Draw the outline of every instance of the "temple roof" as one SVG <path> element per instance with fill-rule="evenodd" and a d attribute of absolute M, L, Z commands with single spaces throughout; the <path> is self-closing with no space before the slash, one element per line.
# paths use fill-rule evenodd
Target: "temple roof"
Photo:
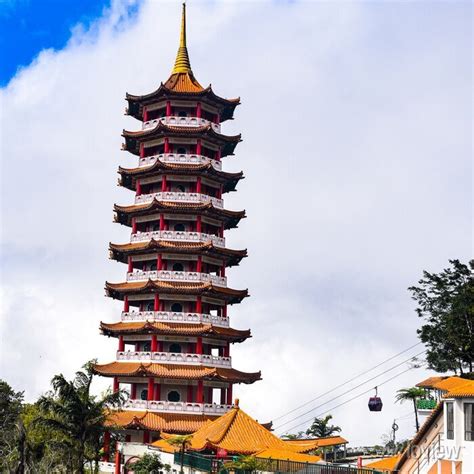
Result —
<path fill-rule="evenodd" d="M 474 380 L 462 379 L 465 381 L 462 383 L 460 382 L 459 384 L 449 389 L 447 393 L 443 395 L 443 398 L 461 398 L 474 397 Z"/>
<path fill-rule="evenodd" d="M 236 226 L 241 219 L 246 217 L 244 211 L 233 211 L 219 208 L 213 206 L 212 202 L 204 203 L 189 203 L 160 201 L 155 198 L 151 202 L 144 204 L 135 204 L 127 206 L 114 205 L 114 210 L 116 213 L 116 221 L 122 224 L 131 226 L 131 218 L 141 215 L 146 215 L 155 211 L 160 211 L 177 214 L 182 213 L 188 214 L 191 212 L 194 214 L 205 215 L 223 221 L 225 228 L 228 229 Z"/>
<path fill-rule="evenodd" d="M 129 103 L 128 113 L 133 116 L 141 120 L 143 119 L 143 105 L 149 103 L 156 102 L 159 98 L 166 97 L 166 98 L 175 96 L 181 99 L 184 97 L 193 97 L 202 99 L 218 107 L 221 111 L 221 119 L 226 120 L 232 117 L 234 109 L 240 102 L 240 98 L 232 99 L 224 99 L 214 94 L 210 85 L 206 88 L 202 87 L 195 77 L 191 67 L 187 48 L 186 35 L 186 13 L 185 4 L 183 4 L 181 28 L 180 33 L 180 42 L 174 66 L 171 74 L 165 84 L 162 83 L 158 89 L 150 94 L 138 96 L 127 93 L 126 99 Z"/>
<path fill-rule="evenodd" d="M 204 415 L 200 416 L 170 413 L 160 413 L 144 411 L 134 411 L 125 410 L 121 411 L 114 411 L 109 414 L 105 423 L 109 427 L 115 427 L 123 429 L 145 429 L 153 431 L 165 431 L 171 433 L 187 433 L 195 431 L 205 424 L 216 418 L 215 416 Z"/>
<path fill-rule="evenodd" d="M 324 447 L 336 446 L 349 443 L 346 439 L 340 436 L 330 436 L 332 437 L 316 438 L 308 439 L 286 440 L 283 441 L 291 448 L 288 449 L 296 449 L 298 452 L 305 453 L 315 450 L 319 448 Z"/>
<path fill-rule="evenodd" d="M 378 471 L 390 472 L 395 470 L 395 466 L 400 459 L 402 454 L 398 454 L 393 456 L 387 457 L 371 463 L 365 465 L 364 468 L 374 469 Z"/>
<path fill-rule="evenodd" d="M 240 343 L 251 336 L 250 330 L 239 330 L 231 328 L 216 326 L 209 324 L 192 324 L 165 322 L 148 322 L 136 322 L 100 323 L 100 328 L 104 334 L 109 335 L 130 334 L 134 333 L 172 335 L 195 336 L 205 336 L 216 337 Z"/>
<path fill-rule="evenodd" d="M 442 377 L 431 377 L 417 384 L 416 386 L 421 388 L 425 388 L 434 389 L 442 391 L 448 391 L 463 385 L 470 380 L 455 376 L 444 376 Z"/>
<path fill-rule="evenodd" d="M 211 422 L 205 424 L 193 434 L 189 450 L 193 450 L 200 451 L 208 449 L 214 450 L 223 449 L 229 453 L 248 454 L 254 454 L 258 457 L 260 453 L 265 453 L 274 459 L 288 459 L 288 453 L 299 453 L 298 447 L 293 446 L 279 438 L 260 424 L 239 408 L 237 399 L 235 406 L 230 411 Z M 316 462 L 321 459 L 317 456 L 307 456 L 307 458 L 312 458 L 312 462 Z M 166 439 L 169 435 L 162 433 L 162 437 Z M 152 442 L 152 447 L 156 444 Z M 271 456 L 268 451 L 271 450 Z"/>
<path fill-rule="evenodd" d="M 125 143 L 122 148 L 136 155 L 140 154 L 140 144 L 157 138 L 174 136 L 182 138 L 183 136 L 191 138 L 200 138 L 204 137 L 214 142 L 221 147 L 221 157 L 228 155 L 233 154 L 235 147 L 241 140 L 241 135 L 229 136 L 221 134 L 215 131 L 211 124 L 196 127 L 190 126 L 179 126 L 167 125 L 158 120 L 156 127 L 150 129 L 134 131 L 123 130 L 122 136 L 125 138 Z"/>
<path fill-rule="evenodd" d="M 129 377 L 138 376 L 149 377 L 149 376 L 168 379 L 191 380 L 216 380 L 225 382 L 250 384 L 261 379 L 261 372 L 250 373 L 242 372 L 232 368 L 218 368 L 199 365 L 166 364 L 135 362 L 119 362 L 115 361 L 107 364 L 95 364 L 92 369 L 96 374 L 106 376 L 116 376 Z"/>
<path fill-rule="evenodd" d="M 223 184 L 223 192 L 234 191 L 239 180 L 243 179 L 243 172 L 231 173 L 218 170 L 210 163 L 197 164 L 165 163 L 157 159 L 153 165 L 134 168 L 127 168 L 119 167 L 118 173 L 121 177 L 119 184 L 131 190 L 136 190 L 136 178 L 140 179 L 172 172 L 175 175 L 190 175 L 203 174 L 213 179 L 217 182 Z"/>
<path fill-rule="evenodd" d="M 247 250 L 234 250 L 222 247 L 215 246 L 212 242 L 177 242 L 152 239 L 148 241 L 120 244 L 109 243 L 109 247 L 111 258 L 123 263 L 127 263 L 129 256 L 149 253 L 150 251 L 159 252 L 166 254 L 168 252 L 176 254 L 207 255 L 216 258 L 222 258 L 228 266 L 238 265 L 242 259 L 247 256 Z"/>
<path fill-rule="evenodd" d="M 175 294 L 198 295 L 205 295 L 226 300 L 230 304 L 238 303 L 248 296 L 248 290 L 236 290 L 225 287 L 215 286 L 210 283 L 195 283 L 167 282 L 148 279 L 147 281 L 134 282 L 112 283 L 106 282 L 106 291 L 107 295 L 117 299 L 121 299 L 127 294 L 150 293 Z"/>

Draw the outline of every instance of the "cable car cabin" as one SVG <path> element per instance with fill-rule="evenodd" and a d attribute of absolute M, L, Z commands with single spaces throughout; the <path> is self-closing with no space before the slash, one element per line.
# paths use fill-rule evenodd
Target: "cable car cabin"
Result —
<path fill-rule="evenodd" d="M 370 397 L 369 400 L 368 405 L 369 411 L 378 412 L 382 411 L 383 403 L 380 397 L 376 396 L 372 397 Z"/>

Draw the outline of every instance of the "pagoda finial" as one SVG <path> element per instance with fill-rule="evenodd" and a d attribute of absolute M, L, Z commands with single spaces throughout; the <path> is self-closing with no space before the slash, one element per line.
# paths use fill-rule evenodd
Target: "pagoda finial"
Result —
<path fill-rule="evenodd" d="M 183 3 L 182 8 L 182 19 L 180 37 L 180 42 L 172 74 L 181 73 L 192 73 L 187 49 L 186 40 L 186 5 L 187 4 Z"/>

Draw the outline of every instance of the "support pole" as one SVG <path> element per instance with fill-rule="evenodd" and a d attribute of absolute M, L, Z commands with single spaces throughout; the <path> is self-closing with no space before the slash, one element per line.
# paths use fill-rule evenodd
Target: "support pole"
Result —
<path fill-rule="evenodd" d="M 148 382 L 147 393 L 147 397 L 148 401 L 152 401 L 154 396 L 154 379 L 153 377 L 149 377 Z"/>
<path fill-rule="evenodd" d="M 121 474 L 121 454 L 119 450 L 119 443 L 117 442 L 116 446 L 115 457 L 115 461 L 114 474 Z"/>

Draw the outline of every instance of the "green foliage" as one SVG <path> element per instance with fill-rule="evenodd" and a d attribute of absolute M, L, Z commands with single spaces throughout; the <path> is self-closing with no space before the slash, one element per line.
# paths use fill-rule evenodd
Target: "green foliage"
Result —
<path fill-rule="evenodd" d="M 282 438 L 290 440 L 294 440 L 303 439 L 305 438 L 305 434 L 304 431 L 299 431 L 298 433 L 292 434 L 286 434 L 282 436 Z"/>
<path fill-rule="evenodd" d="M 397 402 L 402 403 L 406 401 L 411 401 L 413 404 L 415 419 L 416 431 L 420 430 L 419 429 L 419 424 L 418 413 L 417 400 L 425 395 L 425 391 L 423 389 L 416 387 L 412 387 L 410 388 L 406 388 L 398 390 L 395 398 Z"/>
<path fill-rule="evenodd" d="M 134 473 L 139 474 L 145 474 L 156 473 L 161 469 L 165 467 L 161 460 L 160 456 L 156 454 L 144 454 L 141 458 L 130 466 L 133 470 Z"/>
<path fill-rule="evenodd" d="M 224 463 L 223 469 L 227 471 L 242 471 L 247 472 L 264 471 L 268 468 L 269 462 L 257 459 L 255 456 L 244 456 L 242 455 L 231 461 Z"/>
<path fill-rule="evenodd" d="M 341 432 L 341 428 L 338 426 L 328 424 L 333 417 L 330 414 L 323 418 L 315 418 L 312 424 L 305 433 L 309 436 L 312 436 L 318 438 L 323 437 L 321 438 L 332 436 L 336 433 Z"/>
<path fill-rule="evenodd" d="M 421 340 L 428 348 L 426 360 L 429 368 L 442 373 L 450 371 L 462 374 L 467 370 L 473 372 L 474 353 L 474 259 L 466 265 L 457 260 L 450 260 L 451 267 L 443 270 L 439 275 L 423 271 L 423 278 L 418 282 L 419 286 L 413 286 L 409 288 L 413 299 L 419 304 L 416 310 L 419 317 L 424 319 L 425 323 L 417 332 Z"/>
<path fill-rule="evenodd" d="M 22 431 L 21 420 L 20 416 L 22 407 L 23 397 L 23 392 L 15 392 L 6 381 L 0 380 L 0 472 L 8 471 L 14 469 L 20 463 L 21 459 L 19 448 L 19 441 Z"/>
<path fill-rule="evenodd" d="M 186 449 L 190 446 L 192 439 L 192 433 L 187 435 L 175 435 L 171 437 L 166 440 L 171 446 L 180 447 L 181 455 L 181 460 L 180 473 L 184 473 L 184 456 Z"/>

